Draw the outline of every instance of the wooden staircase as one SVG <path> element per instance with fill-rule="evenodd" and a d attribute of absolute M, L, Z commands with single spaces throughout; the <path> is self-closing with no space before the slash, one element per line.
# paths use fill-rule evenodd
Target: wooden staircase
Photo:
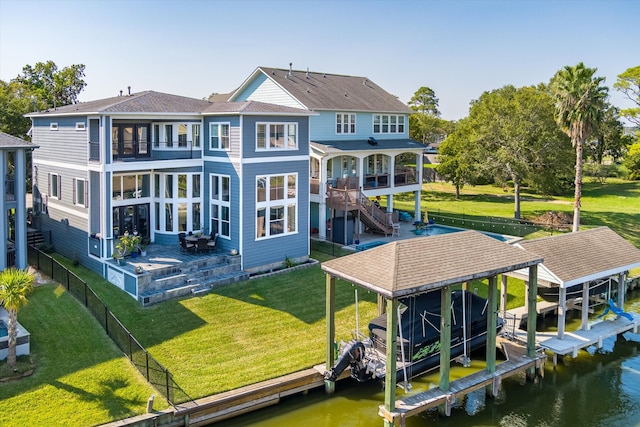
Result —
<path fill-rule="evenodd" d="M 327 195 L 327 206 L 336 210 L 351 212 L 357 212 L 359 220 L 364 224 L 368 231 L 381 233 L 387 235 L 393 234 L 393 223 L 398 223 L 397 213 L 389 213 L 380 208 L 370 200 L 358 189 L 345 189 L 329 188 Z"/>

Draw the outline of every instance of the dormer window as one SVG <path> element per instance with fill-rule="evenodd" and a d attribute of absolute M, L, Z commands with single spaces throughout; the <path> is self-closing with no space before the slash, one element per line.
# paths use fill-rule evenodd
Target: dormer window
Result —
<path fill-rule="evenodd" d="M 356 114 L 344 113 L 336 113 L 336 134 L 356 134 Z"/>

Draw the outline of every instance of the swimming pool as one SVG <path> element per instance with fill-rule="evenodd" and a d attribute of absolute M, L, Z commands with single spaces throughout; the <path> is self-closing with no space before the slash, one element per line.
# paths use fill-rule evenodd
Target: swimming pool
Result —
<path fill-rule="evenodd" d="M 424 229 L 420 230 L 413 230 L 416 235 L 432 236 L 437 235 L 448 234 L 462 231 L 466 231 L 469 229 L 466 229 L 436 224 L 427 224 Z M 512 243 L 521 239 L 519 237 L 477 230 L 479 232 L 495 239 L 503 242 Z"/>

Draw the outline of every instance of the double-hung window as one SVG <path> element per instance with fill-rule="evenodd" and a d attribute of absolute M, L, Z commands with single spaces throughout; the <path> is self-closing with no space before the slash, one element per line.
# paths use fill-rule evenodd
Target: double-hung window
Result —
<path fill-rule="evenodd" d="M 61 180 L 60 175 L 54 173 L 50 173 L 49 178 L 48 187 L 49 185 L 48 192 L 50 197 L 56 199 L 61 199 Z"/>
<path fill-rule="evenodd" d="M 230 123 L 210 123 L 210 150 L 230 150 Z"/>
<path fill-rule="evenodd" d="M 336 134 L 356 134 L 356 115 L 348 113 L 336 113 Z"/>
<path fill-rule="evenodd" d="M 211 177 L 210 218 L 211 232 L 216 233 L 223 237 L 230 237 L 230 176 L 212 174 Z"/>
<path fill-rule="evenodd" d="M 88 191 L 87 181 L 84 179 L 74 178 L 73 192 L 73 196 L 74 204 L 77 206 L 87 207 Z"/>
<path fill-rule="evenodd" d="M 297 174 L 278 175 L 258 176 L 256 182 L 256 235 L 257 239 L 289 234 L 297 232 Z"/>
<path fill-rule="evenodd" d="M 257 123 L 256 128 L 256 146 L 257 150 L 293 150 L 297 149 L 297 123 Z"/>

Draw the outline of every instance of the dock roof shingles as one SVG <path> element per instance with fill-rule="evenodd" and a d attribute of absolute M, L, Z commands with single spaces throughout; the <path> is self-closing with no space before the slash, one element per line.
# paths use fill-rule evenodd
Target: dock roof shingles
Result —
<path fill-rule="evenodd" d="M 0 132 L 0 148 L 5 149 L 9 149 L 28 148 L 28 149 L 35 148 L 39 147 L 31 142 L 30 142 L 3 132 Z"/>
<path fill-rule="evenodd" d="M 544 258 L 543 268 L 549 271 L 559 279 L 565 287 L 583 283 L 587 281 L 605 277 L 640 266 L 640 250 L 607 227 L 600 227 L 575 233 L 570 233 L 524 241 L 518 244 L 526 251 Z"/>
<path fill-rule="evenodd" d="M 264 67 L 258 67 L 262 72 L 307 108 L 317 110 L 366 111 L 382 113 L 397 113 L 410 114 L 414 112 L 395 96 L 389 93 L 365 77 L 341 75 L 318 72 L 308 72 L 297 70 L 291 72 L 287 69 L 283 69 Z"/>
<path fill-rule="evenodd" d="M 475 231 L 465 231 L 455 233 L 396 241 L 361 252 L 328 261 L 322 264 L 322 269 L 332 275 L 362 286 L 390 298 L 399 297 L 423 292 L 466 281 L 490 276 L 531 266 L 542 262 L 542 258 L 529 253 Z"/>

